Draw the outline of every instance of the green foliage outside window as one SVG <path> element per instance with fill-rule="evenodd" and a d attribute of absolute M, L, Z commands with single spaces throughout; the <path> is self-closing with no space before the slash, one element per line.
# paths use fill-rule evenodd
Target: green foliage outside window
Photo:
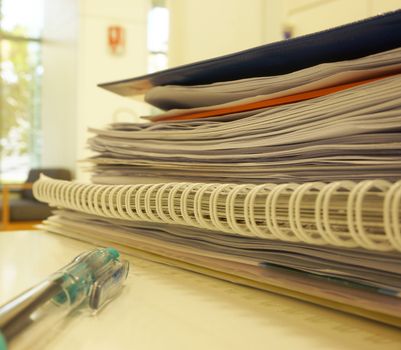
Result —
<path fill-rule="evenodd" d="M 1 87 L 1 106 L 2 120 L 0 132 L 0 137 L 2 141 L 0 145 L 0 150 L 3 156 L 20 155 L 26 154 L 30 149 L 33 114 L 36 108 L 35 104 L 37 100 L 35 95 L 35 91 L 39 84 L 39 78 L 36 73 L 37 69 L 37 63 L 32 61 L 32 56 L 28 48 L 33 44 L 26 41 L 18 41 L 2 40 L 1 45 L 2 60 L 1 65 L 2 78 Z"/>
<path fill-rule="evenodd" d="M 0 121 L 0 180 L 16 180 L 23 179 L 30 167 L 38 165 L 40 157 L 40 90 L 42 70 L 40 59 L 41 42 L 39 38 L 29 38 L 29 29 L 18 23 L 10 28 L 4 26 L 6 16 L 3 12 L 0 21 Z"/>

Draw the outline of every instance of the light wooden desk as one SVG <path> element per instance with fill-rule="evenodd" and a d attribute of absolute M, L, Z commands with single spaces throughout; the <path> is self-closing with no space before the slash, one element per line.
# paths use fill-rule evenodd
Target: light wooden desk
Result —
<path fill-rule="evenodd" d="M 306 349 L 310 350 L 341 349 L 401 349 L 401 331 L 380 324 L 254 289 L 240 286 L 200 275 L 135 258 L 128 257 L 131 262 L 131 270 L 124 292 L 96 316 L 84 315 L 71 316 L 64 328 L 56 332 L 45 349 L 108 349 L 173 350 L 206 349 L 242 349 Z M 0 304 L 33 285 L 67 263 L 78 254 L 92 247 L 88 244 L 38 231 L 21 231 L 0 233 Z"/>

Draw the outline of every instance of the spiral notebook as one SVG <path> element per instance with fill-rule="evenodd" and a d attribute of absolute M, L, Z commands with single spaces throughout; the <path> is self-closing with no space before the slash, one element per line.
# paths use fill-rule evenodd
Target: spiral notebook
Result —
<path fill-rule="evenodd" d="M 399 227 L 399 198 L 401 194 L 401 182 L 394 184 L 384 181 L 317 183 L 274 185 L 234 185 L 175 183 L 151 185 L 115 186 L 75 183 L 43 177 L 33 187 L 35 198 L 61 208 L 45 222 L 45 228 L 50 231 L 98 244 L 119 244 L 127 251 L 137 250 L 179 263 L 190 264 L 236 278 L 249 285 L 259 284 L 266 289 L 277 288 L 300 293 L 303 299 L 318 298 L 325 305 L 333 303 L 343 309 L 352 306 L 353 312 L 401 326 L 398 309 L 401 305 L 401 261 L 399 257 L 401 242 Z"/>

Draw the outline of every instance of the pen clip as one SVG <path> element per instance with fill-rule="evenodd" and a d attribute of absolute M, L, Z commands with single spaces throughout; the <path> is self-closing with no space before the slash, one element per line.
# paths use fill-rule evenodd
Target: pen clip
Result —
<path fill-rule="evenodd" d="M 94 310 L 99 310 L 104 306 L 112 299 L 122 290 L 123 284 L 127 277 L 129 270 L 129 265 L 128 261 L 125 260 L 121 261 L 113 261 L 109 266 L 102 274 L 94 283 L 90 292 L 89 297 L 89 307 Z"/>

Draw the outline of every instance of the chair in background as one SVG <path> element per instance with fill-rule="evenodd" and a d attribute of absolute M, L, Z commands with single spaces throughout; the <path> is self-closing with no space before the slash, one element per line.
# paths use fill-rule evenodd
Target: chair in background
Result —
<path fill-rule="evenodd" d="M 46 204 L 40 202 L 35 199 L 32 192 L 32 188 L 33 182 L 39 178 L 40 174 L 44 174 L 53 178 L 64 180 L 71 180 L 71 174 L 70 170 L 59 168 L 30 169 L 26 182 L 21 184 L 6 184 L 2 185 L 2 199 L 0 203 L 0 211 L 1 219 L 0 230 L 12 230 L 31 229 L 51 214 L 51 208 Z M 16 193 L 17 198 L 13 198 L 9 195 L 12 193 Z"/>

